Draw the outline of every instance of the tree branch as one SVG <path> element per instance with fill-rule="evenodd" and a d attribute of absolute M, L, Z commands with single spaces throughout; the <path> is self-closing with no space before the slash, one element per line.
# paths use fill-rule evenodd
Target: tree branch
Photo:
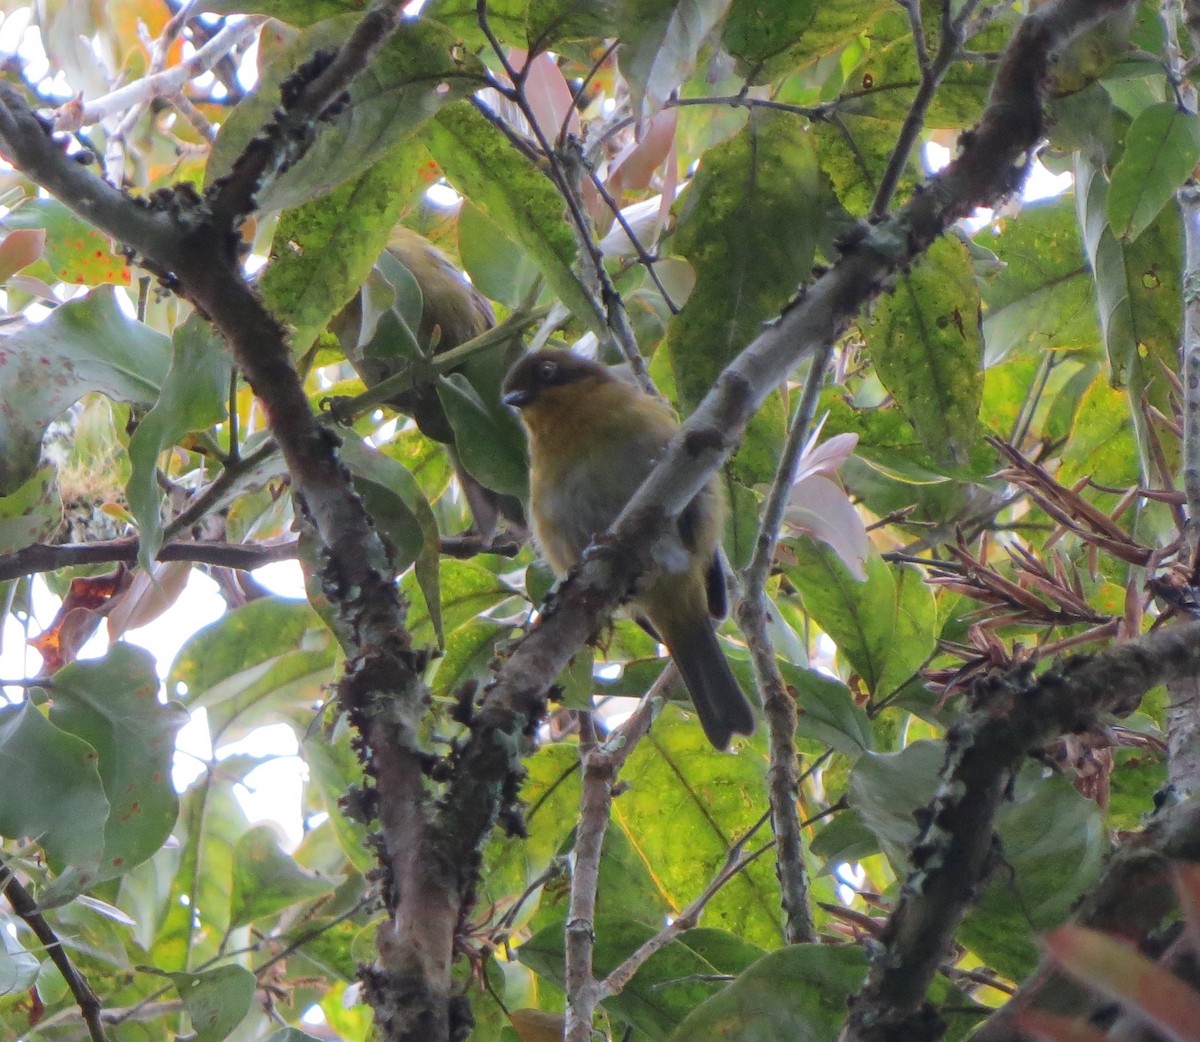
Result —
<path fill-rule="evenodd" d="M 660 708 L 665 692 L 678 681 L 678 672 L 672 664 L 652 684 L 628 719 L 611 733 L 601 746 L 593 742 L 581 744 L 582 778 L 580 815 L 577 827 L 568 916 L 565 926 L 565 988 L 568 1002 L 565 1021 L 564 1042 L 589 1042 L 593 1034 L 593 1018 L 597 1004 L 605 995 L 593 974 L 595 907 L 603 842 L 609 820 L 617 777 L 632 750 L 646 733 Z"/>
<path fill-rule="evenodd" d="M 1042 137 L 1042 90 L 1052 57 L 1068 40 L 1131 0 L 1054 0 L 1031 13 L 1019 27 L 997 73 L 991 98 L 977 127 L 963 137 L 963 151 L 896 214 L 860 231 L 843 245 L 843 256 L 726 368 L 609 532 L 595 540 L 577 567 L 546 604 L 539 624 L 514 650 L 491 683 L 440 811 L 438 833 L 446 857 L 461 862 L 472 855 L 506 807 L 501 794 L 515 791 L 520 733 L 531 729 L 543 711 L 546 688 L 616 606 L 631 593 L 637 578 L 649 564 L 650 548 L 672 518 L 677 517 L 732 450 L 758 406 L 789 373 L 799 359 L 835 342 L 863 306 L 885 289 L 890 278 L 913 262 L 955 222 L 980 205 L 993 205 L 1020 188 L 1030 153 Z"/>
<path fill-rule="evenodd" d="M 1174 914 L 1179 904 L 1169 875 L 1173 861 L 1200 862 L 1200 799 L 1192 798 L 1168 807 L 1154 816 L 1140 833 L 1130 836 L 1110 858 L 1100 879 L 1085 898 L 1072 921 L 1105 932 L 1115 932 L 1136 945 L 1161 928 L 1164 917 Z M 1022 1042 L 1029 1037 L 1017 1027 L 1016 1020 L 1023 1010 L 1031 1008 L 1081 1009 L 1091 1002 L 1091 993 L 1047 959 L 1020 986 L 1013 997 L 972 1034 L 972 1042 Z"/>
<path fill-rule="evenodd" d="M 313 527 L 324 550 L 323 586 L 333 608 L 333 624 L 349 650 L 338 697 L 364 741 L 364 766 L 374 779 L 391 922 L 379 930 L 379 963 L 363 976 L 381 1029 L 390 1040 L 444 1038 L 453 1019 L 449 967 L 462 890 L 455 865 L 439 877 L 421 857 L 428 822 L 419 723 L 424 708 L 423 657 L 412 649 L 389 555 L 336 455 L 337 437 L 316 420 L 291 359 L 286 334 L 241 273 L 236 223 L 249 211 L 265 177 L 304 153 L 319 131 L 319 116 L 334 104 L 399 22 L 401 0 L 391 0 L 369 9 L 333 60 L 307 84 L 296 83 L 296 93 L 245 150 L 228 177 L 216 183 L 203 201 L 184 187 L 154 200 L 153 208 L 122 195 L 66 158 L 13 88 L 0 84 L 0 144 L 13 162 L 87 220 L 141 252 L 161 273 L 174 277 L 180 289 L 219 329 L 261 404 L 290 473 L 299 514 Z"/>
<path fill-rule="evenodd" d="M 179 227 L 170 215 L 133 200 L 66 156 L 61 143 L 53 138 L 48 127 L 29 109 L 19 91 L 9 83 L 0 82 L 0 150 L 13 165 L 68 206 L 81 217 L 141 254 L 154 260 L 165 270 L 170 270 L 179 246 Z"/>
<path fill-rule="evenodd" d="M 268 179 L 299 159 L 315 139 L 321 118 L 341 97 L 400 23 L 404 0 L 378 0 L 363 16 L 331 62 L 301 90 L 299 96 L 250 142 L 227 176 L 216 182 L 208 194 L 208 202 L 214 219 L 231 227 L 254 208 L 254 197 Z"/>
<path fill-rule="evenodd" d="M 47 954 L 64 979 L 80 1011 L 92 1042 L 109 1042 L 103 1025 L 101 1004 L 86 979 L 73 965 L 57 935 L 28 892 L 7 868 L 2 868 L 0 874 L 9 873 L 4 886 L 4 892 L 15 914 L 23 920 L 44 946 Z"/>
<path fill-rule="evenodd" d="M 0 582 L 36 573 L 47 572 L 67 567 L 118 563 L 133 564 L 137 562 L 141 542 L 135 537 L 80 544 L 52 545 L 37 543 L 5 555 L 0 555 Z M 299 544 L 293 540 L 285 543 L 265 544 L 254 543 L 238 544 L 219 542 L 178 542 L 164 545 L 156 556 L 157 561 L 185 561 L 243 570 L 249 570 L 274 562 L 297 558 Z"/>
<path fill-rule="evenodd" d="M 1152 686 L 1200 672 L 1200 623 L 1193 622 L 1108 648 L 1095 656 L 1073 659 L 1034 678 L 1027 666 L 995 680 L 982 682 L 974 689 L 972 714 L 950 730 L 938 794 L 919 818 L 923 827 L 912 849 L 912 868 L 897 905 L 878 940 L 865 985 L 853 1001 L 842 1042 L 884 1042 L 902 1038 L 914 1042 L 939 1037 L 941 1026 L 935 1011 L 924 1004 L 925 994 L 958 924 L 993 864 L 993 820 L 1014 774 L 1030 751 L 1061 735 L 1081 731 L 1094 724 L 1101 713 L 1128 714 Z"/>
<path fill-rule="evenodd" d="M 0 557 L 0 582 L 62 568 L 115 563 L 136 564 L 141 542 L 134 537 L 88 543 L 55 545 L 36 543 Z M 164 545 L 154 559 L 161 562 L 184 561 L 239 570 L 250 570 L 281 561 L 297 559 L 299 552 L 298 540 L 279 543 L 176 542 Z M 484 553 L 512 558 L 521 552 L 524 542 L 515 539 L 485 540 L 473 534 L 441 537 L 439 553 L 464 560 Z"/>
<path fill-rule="evenodd" d="M 800 403 L 783 448 L 773 483 L 763 510 L 752 561 L 744 573 L 745 595 L 737 610 L 738 623 L 746 637 L 767 723 L 770 764 L 768 776 L 772 829 L 776 837 L 776 873 L 780 882 L 785 921 L 784 932 L 788 943 L 812 942 L 815 936 L 796 800 L 799 791 L 800 765 L 795 743 L 798 710 L 780 671 L 769 631 L 771 608 L 766 589 L 799 460 L 810 431 L 832 350 L 831 345 L 823 345 L 812 361 Z"/>

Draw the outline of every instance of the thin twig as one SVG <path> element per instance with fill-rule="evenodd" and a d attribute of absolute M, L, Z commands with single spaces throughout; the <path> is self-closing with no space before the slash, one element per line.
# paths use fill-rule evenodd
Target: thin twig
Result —
<path fill-rule="evenodd" d="M 789 944 L 813 941 L 815 935 L 796 799 L 799 787 L 800 766 L 795 744 L 797 709 L 779 668 L 769 630 L 771 607 L 766 589 L 797 468 L 809 434 L 833 347 L 822 344 L 811 364 L 800 403 L 790 429 L 764 509 L 752 560 L 744 574 L 746 593 L 738 611 L 738 622 L 746 637 L 767 723 L 770 755 L 769 786 L 772 826 L 777 842 L 777 868 L 785 917 L 785 936 Z"/>
<path fill-rule="evenodd" d="M 1184 403 L 1183 408 L 1184 426 L 1182 471 L 1187 503 L 1187 521 L 1184 532 L 1185 551 L 1180 557 L 1190 569 L 1200 547 L 1200 186 L 1186 185 L 1177 193 L 1183 220 L 1185 247 L 1185 265 L 1183 274 L 1184 320 L 1182 342 Z"/>
<path fill-rule="evenodd" d="M 131 564 L 137 563 L 140 541 L 135 537 L 86 543 L 55 545 L 36 543 L 0 557 L 0 581 L 74 566 L 118 563 Z M 298 542 L 292 541 L 273 544 L 254 543 L 236 544 L 220 542 L 175 542 L 164 545 L 156 556 L 157 561 L 184 561 L 243 570 L 249 570 L 280 561 L 298 557 Z"/>
<path fill-rule="evenodd" d="M 539 123 L 535 113 L 524 92 L 524 71 L 531 67 L 528 62 L 520 73 L 513 68 L 502 45 L 491 29 L 487 11 L 487 0 L 477 0 L 477 20 L 515 90 L 507 95 L 523 114 L 546 162 L 549 172 L 565 203 L 577 240 L 591 262 L 591 273 L 600 289 L 600 302 L 592 301 L 612 341 L 628 363 L 635 378 L 647 393 L 658 395 L 649 375 L 621 297 L 603 263 L 603 256 L 592 234 L 592 226 L 581 200 L 576 182 L 568 175 L 561 152 L 554 148 Z M 586 164 L 581 150 L 576 149 L 576 163 Z"/>
<path fill-rule="evenodd" d="M 89 102 L 69 102 L 56 111 L 54 121 L 56 130 L 71 132 L 130 109 L 139 108 L 157 98 L 171 98 L 179 94 L 188 81 L 208 71 L 223 57 L 249 39 L 266 20 L 265 16 L 251 16 L 227 25 L 207 43 L 177 65 L 137 80 Z"/>
<path fill-rule="evenodd" d="M 109 1042 L 101 1019 L 102 1011 L 100 1002 L 86 979 L 74 965 L 54 930 L 41 912 L 32 897 L 7 867 L 0 869 L 0 876 L 8 872 L 8 878 L 4 885 L 4 891 L 15 914 L 23 920 L 43 945 L 49 957 L 64 979 L 86 1024 L 92 1042 Z"/>
<path fill-rule="evenodd" d="M 601 199 L 609 209 L 632 245 L 639 261 L 647 271 L 666 304 L 671 315 L 679 314 L 679 307 L 675 304 L 657 272 L 655 265 L 658 258 L 651 256 L 640 241 L 617 202 L 608 191 L 599 175 L 589 163 L 587 168 L 589 176 Z"/>
<path fill-rule="evenodd" d="M 620 993 L 646 961 L 682 933 L 694 927 L 705 907 L 720 890 L 751 864 L 774 846 L 774 839 L 742 857 L 741 851 L 748 840 L 763 822 L 761 821 L 734 845 L 725 864 L 705 889 L 682 913 L 660 932 L 642 944 L 607 976 L 599 985 L 600 1000 Z"/>
<path fill-rule="evenodd" d="M 906 0 L 905 5 L 914 21 L 913 32 L 917 44 L 922 72 L 922 78 L 879 183 L 870 210 L 871 217 L 877 218 L 886 212 L 898 187 L 901 175 L 910 158 L 911 152 L 924 124 L 926 115 L 938 87 L 954 60 L 962 42 L 962 22 L 952 20 L 949 15 L 949 4 L 943 4 L 941 37 L 937 54 L 931 62 L 924 50 L 924 36 L 920 20 L 919 5 L 913 0 Z"/>
<path fill-rule="evenodd" d="M 614 787 L 619 771 L 638 742 L 648 731 L 666 693 L 679 677 L 673 663 L 652 684 L 628 719 L 614 729 L 602 745 L 597 743 L 591 730 L 582 731 L 581 758 L 583 773 L 579 822 L 577 826 L 569 908 L 565 930 L 565 988 L 567 996 L 564 1042 L 590 1042 L 596 1005 L 604 997 L 593 973 L 595 908 L 603 840 L 610 817 Z"/>

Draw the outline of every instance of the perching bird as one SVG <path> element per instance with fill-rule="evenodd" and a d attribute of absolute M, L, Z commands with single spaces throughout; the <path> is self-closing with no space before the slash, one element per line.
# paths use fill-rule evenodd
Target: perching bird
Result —
<path fill-rule="evenodd" d="M 408 331 L 401 322 L 378 320 L 365 336 L 363 298 L 370 298 L 367 286 L 335 320 L 332 327 L 342 342 L 346 355 L 369 388 L 420 360 L 422 355 L 450 351 L 496 325 L 492 306 L 436 246 L 417 233 L 399 224 L 390 235 L 386 252 L 408 270 L 420 291 L 422 307 L 419 328 Z M 475 523 L 476 533 L 485 541 L 491 538 L 502 516 L 516 532 L 522 532 L 526 524 L 519 499 L 486 487 L 463 467 L 458 456 L 454 432 L 433 383 L 419 382 L 409 390 L 396 395 L 388 402 L 399 411 L 414 418 L 423 435 L 446 444 Z M 458 368 L 481 397 L 494 401 L 502 376 L 520 345 L 518 339 L 467 360 Z M 414 346 L 420 354 L 411 354 Z"/>
<path fill-rule="evenodd" d="M 530 462 L 530 511 L 534 535 L 551 567 L 561 577 L 574 565 L 593 536 L 606 530 L 647 476 L 679 427 L 671 408 L 600 365 L 563 350 L 541 350 L 525 356 L 508 372 L 503 385 L 503 401 L 518 410 L 528 435 Z M 685 682 L 707 737 L 717 749 L 725 749 L 733 732 L 752 733 L 754 716 L 721 651 L 710 616 L 723 617 L 727 603 L 724 567 L 718 548 L 724 517 L 723 503 L 715 477 L 677 519 L 676 527 L 655 550 L 656 570 L 644 578 L 632 603 L 633 612 L 666 644 Z"/>

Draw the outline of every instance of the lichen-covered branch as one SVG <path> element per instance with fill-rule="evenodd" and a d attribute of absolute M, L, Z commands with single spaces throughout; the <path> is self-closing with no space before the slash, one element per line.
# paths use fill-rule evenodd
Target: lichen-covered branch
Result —
<path fill-rule="evenodd" d="M 978 206 L 994 205 L 1021 187 L 1031 151 L 1043 137 L 1042 90 L 1053 58 L 1067 41 L 1131 0 L 1056 0 L 1037 9 L 1022 22 L 998 68 L 991 97 L 979 124 L 963 138 L 962 153 L 893 216 L 866 227 L 842 244 L 843 257 L 799 297 L 727 367 L 613 527 L 593 547 L 544 608 L 543 618 L 501 667 L 473 724 L 473 733 L 461 755 L 461 783 L 450 790 L 441 815 L 441 832 L 451 856 L 476 849 L 507 807 L 498 797 L 515 789 L 520 734 L 532 727 L 542 712 L 547 687 L 608 614 L 629 594 L 649 560 L 649 547 L 671 518 L 679 514 L 736 446 L 751 416 L 801 357 L 835 341 L 864 306 L 887 287 L 889 279 L 914 262 L 940 235 Z"/>
<path fill-rule="evenodd" d="M 971 714 L 947 734 L 947 754 L 937 795 L 920 817 L 922 828 L 912 851 L 912 867 L 897 905 L 877 941 L 866 985 L 854 999 L 843 1042 L 880 1042 L 901 1039 L 917 1042 L 938 1037 L 943 1027 L 933 1008 L 923 1005 L 926 991 L 959 923 L 993 864 L 993 820 L 1011 781 L 1026 756 L 1053 738 L 1087 729 L 1103 713 L 1128 714 L 1151 687 L 1200 671 L 1200 623 L 1193 622 L 1112 647 L 1094 656 L 1071 660 L 1034 678 L 1030 666 L 976 687 Z"/>

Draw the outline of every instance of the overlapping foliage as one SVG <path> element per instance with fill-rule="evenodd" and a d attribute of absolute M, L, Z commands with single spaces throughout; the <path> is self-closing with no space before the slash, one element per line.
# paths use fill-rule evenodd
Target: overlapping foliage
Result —
<path fill-rule="evenodd" d="M 919 188 L 932 145 L 952 146 L 982 113 L 998 58 L 1022 17 L 1012 4 L 793 0 L 428 2 L 374 57 L 303 158 L 266 185 L 243 232 L 263 300 L 288 329 L 310 401 L 343 440 L 342 458 L 394 558 L 413 642 L 429 649 L 421 740 L 438 756 L 464 732 L 464 705 L 523 631 L 550 584 L 521 523 L 527 469 L 519 430 L 496 396 L 502 371 L 526 343 L 573 345 L 615 361 L 614 298 L 657 386 L 687 414 L 737 353 L 874 217 Z M 1200 132 L 1172 21 L 1144 2 L 1091 31 L 1055 67 L 1043 163 L 1072 177 L 1055 196 L 1010 206 L 938 241 L 842 338 L 818 404 L 827 455 L 797 482 L 766 587 L 779 666 L 800 714 L 796 740 L 807 771 L 796 795 L 817 934 L 812 943 L 786 946 L 769 848 L 714 890 L 698 926 L 678 934 L 601 1005 L 597 1028 L 616 1040 L 834 1038 L 909 866 L 909 850 L 973 680 L 1117 636 L 1132 638 L 1189 603 L 1190 567 L 1164 574 L 1183 537 L 1179 361 L 1185 265 L 1177 194 L 1200 158 Z M 110 1039 L 301 1039 L 302 1016 L 319 1006 L 327 1032 L 351 1042 L 372 1037 L 356 967 L 372 960 L 381 910 L 366 793 L 350 727 L 331 697 L 344 657 L 317 574 L 322 562 L 260 409 L 204 318 L 19 171 L 0 172 L 0 262 L 8 323 L 0 350 L 0 603 L 26 620 L 35 581 L 64 596 L 64 611 L 37 643 L 47 667 L 38 684 L 10 686 L 0 714 L 0 871 L 20 878 L 103 1004 Z M 142 195 L 185 181 L 204 188 L 223 176 L 279 104 L 279 88 L 302 63 L 345 42 L 362 5 L 336 0 L 209 0 L 175 17 L 157 0 L 90 6 L 56 0 L 31 8 L 8 2 L 0 29 L 36 17 L 48 69 L 21 50 L 5 72 L 62 129 L 64 146 Z M 997 861 L 928 996 L 962 1038 L 1038 964 L 1037 936 L 1061 924 L 1096 879 L 1115 833 L 1137 829 L 1166 780 L 1167 699 L 1159 690 L 1122 721 L 1053 743 L 1017 774 L 996 823 Z M 522 795 L 526 836 L 492 836 L 457 939 L 458 979 L 481 1041 L 561 1037 L 567 885 L 580 799 L 578 716 L 608 698 L 642 695 L 667 667 L 650 636 L 622 620 L 566 673 L 548 726 L 530 746 Z M 602 977 L 679 916 L 736 855 L 768 847 L 766 729 L 725 755 L 710 750 L 685 704 L 670 702 L 624 766 L 600 862 L 593 966 Z M 0 1034 L 49 1042 L 84 1037 L 79 999 L 15 905 L 0 908 Z M 757 414 L 723 474 L 732 510 L 726 548 L 735 569 L 749 565 L 766 497 L 807 370 L 802 365 Z M 263 758 L 223 749 L 279 722 L 292 729 L 305 764 L 302 843 L 289 851 L 272 828 L 248 822 L 235 796 Z M 229 608 L 167 663 L 118 641 L 96 662 L 75 655 L 105 616 L 114 639 L 171 607 L 193 568 L 215 578 Z M 501 325 L 457 330 L 454 304 L 430 292 L 396 225 L 424 234 L 465 271 Z M 207 72 L 135 107 L 97 104 L 117 86 L 173 67 L 244 19 L 265 16 Z M 168 769 L 174 732 L 203 709 L 215 754 L 178 796 Z M 309 601 L 266 595 L 246 571 L 279 558 L 300 559 Z M 747 689 L 754 685 L 744 638 L 730 622 L 723 643 Z"/>

